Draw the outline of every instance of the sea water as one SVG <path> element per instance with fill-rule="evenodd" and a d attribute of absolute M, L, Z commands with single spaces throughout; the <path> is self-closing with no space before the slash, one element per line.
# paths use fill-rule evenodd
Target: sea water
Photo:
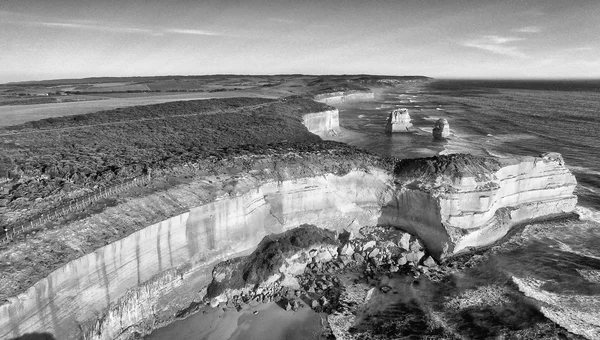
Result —
<path fill-rule="evenodd" d="M 548 328 L 548 315 L 568 329 L 588 330 L 588 338 L 600 337 L 600 324 L 595 324 L 600 313 L 600 81 L 563 82 L 557 81 L 441 81 L 376 89 L 376 101 L 339 104 L 341 126 L 351 139 L 343 139 L 347 143 L 381 155 L 402 158 L 427 157 L 439 154 L 464 153 L 488 156 L 523 155 L 539 155 L 546 152 L 560 152 L 579 183 L 575 191 L 579 198 L 577 212 L 580 218 L 568 218 L 523 226 L 514 231 L 488 256 L 442 283 L 429 282 L 425 279 L 400 278 L 388 284 L 399 292 L 396 299 L 383 299 L 390 302 L 389 306 L 377 304 L 377 314 L 371 315 L 368 307 L 357 319 L 356 329 L 369 329 L 378 316 L 406 325 L 394 333 L 395 338 L 419 338 L 425 336 L 436 338 L 430 322 L 434 318 L 444 333 L 466 339 L 515 338 L 524 339 L 553 337 Z M 181 321 L 155 333 L 150 339 L 227 339 L 242 336 L 249 324 L 236 319 L 227 326 L 229 332 L 210 330 L 205 322 L 198 322 L 199 315 Z M 395 108 L 408 108 L 415 130 L 410 133 L 385 134 L 385 123 L 389 113 Z M 309 313 L 304 317 L 277 320 L 277 329 L 294 330 L 318 327 L 321 321 L 317 316 Z M 431 134 L 434 122 L 443 117 L 449 122 L 451 134 L 445 141 L 434 141 Z M 251 328 L 263 329 L 274 326 L 272 321 L 257 318 Z M 577 320 L 585 319 L 583 326 L 577 325 L 569 316 Z M 450 310 L 455 300 L 462 309 Z M 360 324 L 368 318 L 370 324 Z M 184 333 L 196 335 L 189 338 Z M 482 301 L 490 305 L 481 306 Z"/>
<path fill-rule="evenodd" d="M 374 102 L 340 106 L 340 123 L 345 130 L 360 132 L 360 137 L 346 142 L 381 155 L 402 158 L 426 157 L 438 154 L 467 153 L 485 156 L 538 155 L 548 152 L 560 152 L 577 180 L 578 218 L 570 218 L 527 225 L 516 230 L 482 262 L 459 275 L 455 275 L 444 285 L 421 285 L 411 290 L 421 291 L 410 301 L 419 303 L 421 310 L 444 310 L 439 301 L 447 301 L 461 294 L 476 294 L 481 288 L 505 292 L 512 296 L 522 296 L 523 300 L 483 311 L 477 308 L 468 309 L 450 317 L 440 316 L 449 332 L 468 338 L 492 338 L 508 334 L 531 334 L 547 315 L 570 330 L 587 331 L 588 338 L 600 338 L 600 209 L 600 81 L 462 81 L 443 80 L 422 84 L 412 84 L 380 90 Z M 412 133 L 386 134 L 384 128 L 387 116 L 395 108 L 407 108 L 417 130 Z M 451 134 L 445 141 L 434 141 L 431 134 L 434 122 L 443 117 L 449 122 Z M 575 323 L 585 318 L 583 326 Z"/>

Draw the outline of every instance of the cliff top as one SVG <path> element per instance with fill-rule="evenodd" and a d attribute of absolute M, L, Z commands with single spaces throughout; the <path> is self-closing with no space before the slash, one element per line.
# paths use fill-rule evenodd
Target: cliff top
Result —
<path fill-rule="evenodd" d="M 10 181 L 0 183 L 0 226 L 27 219 L 41 211 L 50 209 L 95 188 L 109 186 L 162 169 L 168 169 L 187 162 L 208 157 L 218 149 L 249 145 L 258 146 L 285 141 L 299 143 L 311 143 L 321 141 L 319 137 L 311 133 L 303 126 L 301 118 L 303 114 L 328 110 L 330 106 L 300 97 L 291 97 L 278 100 L 259 98 L 234 98 L 176 102 L 123 108 L 93 113 L 45 119 L 0 129 L 0 177 L 9 177 Z"/>
<path fill-rule="evenodd" d="M 412 179 L 431 180 L 440 176 L 445 176 L 451 178 L 458 178 L 485 173 L 491 173 L 499 170 L 502 164 L 499 159 L 490 157 L 482 157 L 466 154 L 452 154 L 450 155 L 443 155 L 417 159 L 407 159 L 397 162 L 394 168 L 394 173 L 397 177 L 405 179 Z"/>

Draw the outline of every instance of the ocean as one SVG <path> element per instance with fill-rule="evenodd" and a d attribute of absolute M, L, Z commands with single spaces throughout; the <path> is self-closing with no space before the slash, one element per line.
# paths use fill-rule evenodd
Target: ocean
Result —
<path fill-rule="evenodd" d="M 347 143 L 381 155 L 402 158 L 426 157 L 439 154 L 462 153 L 497 156 L 514 155 L 539 155 L 546 152 L 559 152 L 578 181 L 576 190 L 579 200 L 576 217 L 527 224 L 516 229 L 500 244 L 473 263 L 468 268 L 440 283 L 425 280 L 399 279 L 395 284 L 404 286 L 405 295 L 390 303 L 387 317 L 406 326 L 394 333 L 394 339 L 443 338 L 470 339 L 580 339 L 580 335 L 566 334 L 565 329 L 583 335 L 589 339 L 600 339 L 600 81 L 503 81 L 439 80 L 376 90 L 376 101 L 340 104 L 340 124 L 349 138 L 342 139 Z M 149 339 L 179 339 L 184 329 L 199 339 L 229 339 L 231 335 L 217 336 L 200 323 L 201 316 L 195 315 L 156 332 Z M 395 108 L 408 108 L 415 129 L 415 133 L 385 134 L 384 127 L 388 113 Z M 434 122 L 443 117 L 449 122 L 451 134 L 446 141 L 434 141 L 431 134 Z M 305 328 L 321 321 L 314 316 L 306 316 Z M 275 340 L 279 333 L 267 332 L 266 338 Z M 278 327 L 287 327 L 283 321 Z"/>
<path fill-rule="evenodd" d="M 520 338 L 551 338 L 550 334 L 543 334 L 545 316 L 571 331 L 586 335 L 590 339 L 600 339 L 600 81 L 511 81 L 440 80 L 422 84 L 410 84 L 390 89 L 380 90 L 374 102 L 342 105 L 340 109 L 340 126 L 357 134 L 348 143 L 381 155 L 403 158 L 425 157 L 440 154 L 463 153 L 494 156 L 521 155 L 539 155 L 546 152 L 559 152 L 577 180 L 578 217 L 531 224 L 519 228 L 482 261 L 444 285 L 425 285 L 417 300 L 423 309 L 443 310 L 440 302 L 462 294 L 479 294 L 479 290 L 502 292 L 505 296 L 524 297 L 521 301 L 502 304 L 483 312 L 472 310 L 445 321 L 445 328 L 459 337 L 483 339 L 505 336 Z M 390 135 L 383 131 L 388 112 L 396 108 L 408 108 L 416 132 Z M 445 142 L 434 141 L 431 134 L 434 122 L 443 117 L 449 122 L 451 135 Z"/>

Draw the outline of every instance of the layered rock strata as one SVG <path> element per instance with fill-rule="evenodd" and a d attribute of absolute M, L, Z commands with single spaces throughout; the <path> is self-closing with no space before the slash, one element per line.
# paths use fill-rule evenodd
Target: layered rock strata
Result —
<path fill-rule="evenodd" d="M 392 201 L 382 208 L 380 224 L 398 225 L 422 239 L 429 250 L 439 258 L 468 248 L 488 245 L 504 236 L 513 225 L 537 219 L 573 212 L 577 202 L 577 196 L 573 194 L 576 184 L 575 178 L 565 166 L 561 154 L 549 153 L 539 157 L 485 158 L 459 154 L 398 162 L 395 170 L 396 180 L 399 184 Z"/>
<path fill-rule="evenodd" d="M 435 122 L 434 127 L 432 132 L 434 139 L 442 139 L 446 138 L 450 135 L 450 131 L 448 122 L 445 118 L 440 118 Z"/>
<path fill-rule="evenodd" d="M 285 231 L 306 223 L 335 231 L 355 231 L 366 225 L 387 225 L 396 226 L 420 238 L 429 252 L 438 259 L 471 246 L 486 245 L 500 238 L 516 223 L 570 212 L 575 208 L 576 198 L 573 194 L 575 181 L 558 154 L 548 154 L 542 157 L 523 157 L 507 159 L 482 158 L 466 155 L 455 155 L 397 162 L 393 171 L 380 162 L 378 166 L 356 168 L 343 174 L 324 171 L 313 174 L 294 174 L 289 164 L 302 164 L 303 172 L 312 166 L 326 169 L 325 156 L 315 155 L 323 164 L 313 166 L 300 159 L 274 165 L 276 180 L 258 175 L 273 173 L 268 160 L 261 164 L 264 170 L 252 170 L 228 180 L 203 175 L 195 179 L 196 183 L 223 182 L 224 192 L 207 203 L 197 205 L 188 211 L 147 227 L 65 265 L 0 307 L 0 340 L 32 332 L 50 332 L 60 339 L 122 339 L 145 333 L 164 322 L 172 320 L 175 311 L 200 298 L 198 291 L 210 284 L 213 261 L 224 260 L 241 252 L 252 250 L 264 236 Z M 189 185 L 163 193 L 176 201 L 186 195 L 202 195 L 203 186 Z M 134 211 L 141 208 L 131 205 L 126 211 Z"/>
<path fill-rule="evenodd" d="M 302 117 L 302 122 L 305 127 L 311 132 L 320 136 L 332 135 L 336 135 L 340 132 L 339 121 L 339 112 L 336 108 L 332 110 L 329 110 L 320 112 L 304 114 Z"/>
<path fill-rule="evenodd" d="M 407 109 L 396 109 L 391 112 L 387 120 L 385 129 L 387 133 L 404 132 L 410 132 L 412 128 L 411 118 Z"/>
<path fill-rule="evenodd" d="M 0 338 L 5 339 L 32 332 L 46 331 L 61 339 L 113 339 L 131 337 L 135 332 L 142 333 L 172 312 L 175 303 L 183 303 L 172 292 L 180 292 L 193 299 L 196 292 L 210 282 L 211 264 L 243 251 L 252 250 L 265 235 L 281 232 L 305 223 L 312 223 L 331 230 L 353 229 L 363 225 L 376 225 L 379 210 L 391 193 L 391 175 L 373 168 L 369 171 L 353 171 L 344 176 L 330 174 L 314 177 L 280 181 L 257 182 L 251 177 L 239 177 L 233 183 L 241 192 L 192 209 L 188 212 L 154 224 L 69 263 L 55 271 L 22 294 L 12 298 L 0 307 Z"/>
<path fill-rule="evenodd" d="M 371 101 L 375 99 L 375 94 L 370 91 L 337 91 L 339 92 L 334 92 L 319 94 L 314 97 L 315 101 L 327 104 L 338 104 L 348 102 Z"/>

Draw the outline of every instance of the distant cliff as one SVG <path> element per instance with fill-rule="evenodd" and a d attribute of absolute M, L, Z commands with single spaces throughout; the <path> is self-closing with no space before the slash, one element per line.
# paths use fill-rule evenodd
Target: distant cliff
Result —
<path fill-rule="evenodd" d="M 318 94 L 314 96 L 315 101 L 321 102 L 327 104 L 335 104 L 347 102 L 367 101 L 374 100 L 374 93 L 369 90 L 351 90 L 347 91 L 340 91 L 324 93 Z"/>
<path fill-rule="evenodd" d="M 334 135 L 340 132 L 339 119 L 339 112 L 336 108 L 331 110 L 328 110 L 319 112 L 304 114 L 302 118 L 303 125 L 312 133 L 316 134 L 320 136 L 329 135 Z"/>

